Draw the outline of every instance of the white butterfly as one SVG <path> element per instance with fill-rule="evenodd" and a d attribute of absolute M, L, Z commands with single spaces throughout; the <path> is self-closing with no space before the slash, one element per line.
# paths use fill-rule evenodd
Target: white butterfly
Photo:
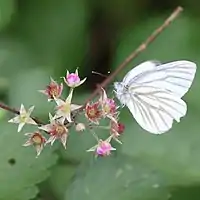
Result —
<path fill-rule="evenodd" d="M 181 61 L 176 61 L 164 64 L 159 63 L 154 61 L 148 61 L 141 64 L 137 66 L 133 69 L 127 73 L 122 82 L 115 82 L 114 85 L 116 95 L 119 100 L 122 104 L 127 106 L 135 119 L 140 126 L 144 129 L 152 133 L 156 134 L 160 134 L 165 132 L 169 130 L 172 126 L 174 120 L 179 122 L 181 117 L 185 116 L 187 111 L 187 105 L 181 98 L 189 89 L 193 81 L 195 75 L 196 69 L 196 64 L 192 62 L 183 60 Z"/>

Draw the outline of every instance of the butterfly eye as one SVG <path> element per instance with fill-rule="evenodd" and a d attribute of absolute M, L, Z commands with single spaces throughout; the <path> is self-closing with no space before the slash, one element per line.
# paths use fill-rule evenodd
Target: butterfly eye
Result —
<path fill-rule="evenodd" d="M 129 86 L 127 85 L 125 85 L 124 88 L 126 91 L 128 90 Z"/>

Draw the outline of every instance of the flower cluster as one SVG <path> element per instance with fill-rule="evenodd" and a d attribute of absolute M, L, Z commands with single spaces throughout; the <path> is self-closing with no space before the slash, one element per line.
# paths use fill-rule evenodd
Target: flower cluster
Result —
<path fill-rule="evenodd" d="M 44 147 L 48 144 L 53 145 L 56 140 L 60 141 L 64 148 L 66 148 L 67 141 L 70 131 L 69 129 L 74 126 L 76 131 L 78 132 L 86 130 L 88 127 L 88 131 L 91 132 L 97 141 L 97 144 L 91 148 L 86 151 L 95 152 L 95 155 L 101 156 L 105 156 L 110 155 L 111 151 L 116 149 L 111 146 L 111 140 L 113 139 L 121 144 L 119 138 L 124 129 L 123 124 L 119 123 L 118 117 L 119 115 L 118 108 L 113 98 L 108 98 L 108 97 L 104 89 L 102 87 L 100 97 L 96 102 L 88 102 L 85 106 L 81 105 L 77 105 L 72 103 L 73 93 L 75 88 L 83 84 L 86 80 L 85 77 L 82 81 L 78 74 L 78 70 L 76 70 L 75 73 L 71 73 L 67 72 L 66 76 L 64 78 L 64 83 L 58 84 L 53 78 L 50 78 L 50 82 L 44 90 L 38 90 L 46 96 L 48 101 L 52 101 L 55 102 L 55 112 L 53 116 L 49 112 L 49 123 L 43 124 L 31 116 L 34 106 L 30 107 L 27 112 L 23 104 L 22 104 L 18 115 L 9 121 L 9 122 L 18 124 L 18 132 L 20 132 L 25 124 L 31 124 L 37 126 L 36 130 L 32 133 L 24 133 L 28 138 L 23 146 L 31 146 L 35 147 L 38 156 L 39 156 Z M 104 140 L 95 133 L 96 128 L 103 128 L 109 130 L 109 134 L 108 138 Z M 63 99 L 62 94 L 64 84 L 69 88 L 69 93 L 67 97 Z M 78 121 L 77 116 L 82 114 L 86 117 L 88 123 L 83 123 Z M 102 118 L 108 120 L 108 126 L 100 126 Z"/>

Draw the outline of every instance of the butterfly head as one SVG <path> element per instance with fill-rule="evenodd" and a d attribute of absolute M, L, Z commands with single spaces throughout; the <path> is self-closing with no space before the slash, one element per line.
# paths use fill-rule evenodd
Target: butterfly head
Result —
<path fill-rule="evenodd" d="M 122 104 L 126 104 L 128 92 L 128 90 L 127 86 L 122 83 L 124 82 L 115 82 L 114 85 L 114 89 L 115 89 L 114 91 L 116 95 L 116 96 Z"/>

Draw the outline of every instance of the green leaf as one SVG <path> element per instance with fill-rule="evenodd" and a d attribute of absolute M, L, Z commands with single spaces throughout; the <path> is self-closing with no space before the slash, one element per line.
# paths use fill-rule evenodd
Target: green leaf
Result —
<path fill-rule="evenodd" d="M 198 159 L 200 152 L 200 147 L 199 143 L 200 139 L 199 129 L 200 131 L 199 117 L 189 111 L 185 118 L 182 119 L 180 123 L 174 123 L 172 129 L 168 132 L 164 134 L 160 135 L 155 135 L 147 132 L 142 129 L 138 124 L 134 123 L 133 117 L 129 113 L 126 117 L 126 130 L 122 139 L 123 143 L 122 148 L 122 152 L 134 158 L 138 158 L 143 161 L 162 171 L 167 174 L 171 185 L 189 185 L 197 183 L 200 183 L 200 159 Z"/>
<path fill-rule="evenodd" d="M 47 102 L 47 97 L 43 94 L 37 91 L 39 90 L 43 90 L 50 82 L 50 76 L 44 71 L 38 68 L 34 69 L 24 70 L 17 74 L 16 75 L 10 82 L 12 86 L 9 91 L 9 104 L 19 109 L 22 102 L 25 106 L 27 109 L 30 105 L 34 105 L 35 107 L 34 111 L 34 115 L 39 116 L 44 116 L 48 117 L 48 113 L 52 111 L 55 105 L 55 104 Z"/>
<path fill-rule="evenodd" d="M 19 15 L 19 19 L 18 23 L 17 30 L 20 34 L 22 41 L 31 47 L 31 51 L 33 51 L 37 56 L 39 60 L 47 66 L 54 66 L 55 72 L 60 76 L 64 75 L 60 73 L 65 73 L 67 68 L 68 70 L 80 67 L 81 72 L 81 64 L 88 41 L 86 21 L 87 17 L 87 7 L 85 1 L 79 0 L 69 0 L 71 1 L 61 0 L 58 3 L 53 0 L 45 1 L 36 0 L 32 1 L 27 1 L 23 2 L 23 7 L 26 7 L 26 9 L 22 9 Z M 37 17 L 40 20 L 36 20 Z"/>
<path fill-rule="evenodd" d="M 99 158 L 92 163 L 88 166 L 84 166 L 84 170 L 82 171 L 82 175 L 77 176 L 73 184 L 68 189 L 66 195 L 66 200 L 69 199 L 73 200 L 77 199 L 88 200 L 98 200 L 102 199 L 119 200 L 123 199 L 142 200 L 161 200 L 168 199 L 169 195 L 167 188 L 165 186 L 165 182 L 162 176 L 147 165 L 144 165 L 136 160 L 132 160 L 127 157 L 123 156 L 116 157 L 104 158 Z"/>
<path fill-rule="evenodd" d="M 51 149 L 47 147 L 36 160 L 35 155 L 36 157 L 35 149 L 30 147 L 22 147 L 22 144 L 25 143 L 26 139 L 21 133 L 16 133 L 16 128 L 14 124 L 9 124 L 1 122 L 0 127 L 1 131 L 0 138 L 0 161 L 1 159 L 0 166 L 0 182 L 2 183 L 0 186 L 0 199 L 3 200 L 13 199 L 18 200 L 25 200 L 34 198 L 38 192 L 38 189 L 35 185 L 46 179 L 50 173 L 48 169 L 56 163 L 57 157 L 53 152 L 52 147 Z"/>
<path fill-rule="evenodd" d="M 65 195 L 66 189 L 71 182 L 73 177 L 74 177 L 76 168 L 74 165 L 67 165 L 67 163 L 64 164 L 60 165 L 59 165 L 55 167 L 52 171 L 52 172 L 51 176 L 49 180 L 49 184 L 53 192 L 58 199 L 63 199 L 64 195 Z"/>
<path fill-rule="evenodd" d="M 198 186 L 182 187 L 177 187 L 173 189 L 175 190 L 171 193 L 171 197 L 170 200 L 186 200 L 191 199 L 192 196 L 192 200 L 199 200 L 200 190 L 199 184 Z"/>

